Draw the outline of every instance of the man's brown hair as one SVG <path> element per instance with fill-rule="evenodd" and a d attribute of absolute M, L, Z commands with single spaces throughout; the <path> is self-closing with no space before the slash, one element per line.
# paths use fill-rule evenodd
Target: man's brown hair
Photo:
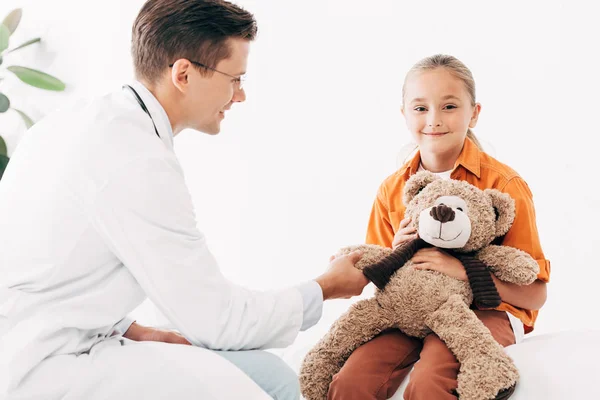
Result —
<path fill-rule="evenodd" d="M 257 33 L 257 24 L 253 15 L 240 7 L 223 0 L 148 0 L 141 9 L 134 23 L 132 31 L 132 54 L 136 79 L 144 79 L 149 83 L 154 83 L 169 65 L 181 57 L 198 62 L 214 68 L 218 62 L 230 56 L 230 49 L 226 41 L 231 38 L 254 40 Z M 201 67 L 203 73 L 210 74 L 214 72 Z"/>

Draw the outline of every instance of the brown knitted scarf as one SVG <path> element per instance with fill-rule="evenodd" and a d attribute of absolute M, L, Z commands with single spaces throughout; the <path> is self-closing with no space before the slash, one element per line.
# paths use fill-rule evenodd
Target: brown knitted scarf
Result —
<path fill-rule="evenodd" d="M 491 272 L 487 266 L 481 261 L 475 257 L 473 253 L 465 254 L 450 250 L 447 250 L 449 254 L 459 259 L 465 268 L 469 282 L 474 298 L 474 304 L 481 309 L 492 309 L 498 307 L 502 302 L 491 276 Z M 376 263 L 366 267 L 363 270 L 363 274 L 381 290 L 388 284 L 395 272 L 404 266 L 409 259 L 420 249 L 433 246 L 420 238 L 418 238 L 398 247 L 389 255 Z"/>
<path fill-rule="evenodd" d="M 363 274 L 381 290 L 383 290 L 395 272 L 406 264 L 419 249 L 432 246 L 420 238 L 417 238 L 398 247 L 389 255 L 376 263 L 366 267 L 363 270 Z"/>
<path fill-rule="evenodd" d="M 453 252 L 453 255 L 460 260 L 465 268 L 469 282 L 474 298 L 473 303 L 480 309 L 494 309 L 500 305 L 501 299 L 492 278 L 492 274 L 488 266 L 478 259 L 472 253 L 464 254 Z"/>

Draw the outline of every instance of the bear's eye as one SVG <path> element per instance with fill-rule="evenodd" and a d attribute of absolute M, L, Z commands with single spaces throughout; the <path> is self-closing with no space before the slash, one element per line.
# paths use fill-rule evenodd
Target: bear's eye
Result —
<path fill-rule="evenodd" d="M 461 207 L 457 207 L 457 211 L 458 210 L 462 212 L 464 212 L 462 208 Z"/>

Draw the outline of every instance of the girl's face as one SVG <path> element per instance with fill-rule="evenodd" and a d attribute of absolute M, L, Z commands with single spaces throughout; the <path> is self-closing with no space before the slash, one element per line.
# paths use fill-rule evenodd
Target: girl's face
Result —
<path fill-rule="evenodd" d="M 473 107 L 471 98 L 463 81 L 453 75 L 444 68 L 412 73 L 405 84 L 405 96 L 402 112 L 405 117 L 407 126 L 422 153 L 441 154 L 462 149 L 468 128 L 475 128 L 481 107 L 478 103 Z"/>

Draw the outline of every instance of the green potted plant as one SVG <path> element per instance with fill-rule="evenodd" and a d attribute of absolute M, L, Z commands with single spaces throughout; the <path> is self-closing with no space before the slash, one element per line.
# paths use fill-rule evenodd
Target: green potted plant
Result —
<path fill-rule="evenodd" d="M 39 37 L 27 41 L 13 48 L 10 47 L 10 38 L 17 28 L 20 22 L 22 15 L 22 11 L 20 8 L 14 10 L 9 13 L 0 25 L 0 113 L 8 112 L 11 110 L 19 114 L 28 129 L 35 123 L 26 113 L 11 106 L 10 100 L 6 94 L 2 92 L 2 82 L 9 73 L 14 74 L 20 81 L 37 88 L 54 91 L 63 91 L 65 88 L 65 84 L 57 78 L 37 70 L 17 65 L 5 65 L 5 58 L 14 52 L 41 41 Z M 0 180 L 9 161 L 6 143 L 0 134 Z"/>

